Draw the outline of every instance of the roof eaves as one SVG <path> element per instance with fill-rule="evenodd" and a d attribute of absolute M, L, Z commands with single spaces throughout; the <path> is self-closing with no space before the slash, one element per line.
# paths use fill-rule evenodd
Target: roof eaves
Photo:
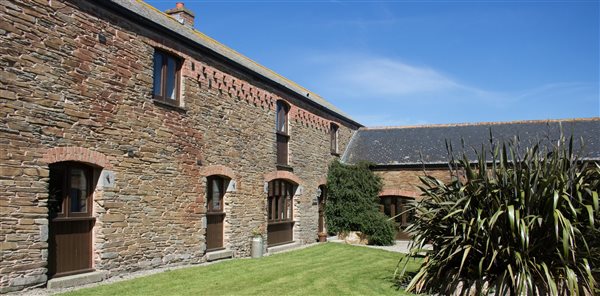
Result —
<path fill-rule="evenodd" d="M 575 118 L 553 119 L 527 120 L 506 121 L 490 122 L 474 122 L 439 124 L 408 125 L 402 126 L 384 126 L 362 127 L 359 129 L 362 131 L 391 130 L 405 129 L 424 128 L 445 128 L 460 127 L 483 126 L 517 125 L 522 124 L 566 123 L 596 121 L 600 121 L 600 117 L 588 117 L 584 118 Z"/>
<path fill-rule="evenodd" d="M 209 50 L 225 59 L 238 65 L 298 95 L 308 102 L 321 107 L 334 115 L 341 117 L 348 122 L 362 128 L 363 125 L 359 123 L 330 103 L 325 100 L 317 94 L 310 91 L 290 80 L 269 69 L 206 35 L 192 28 L 188 28 L 182 25 L 170 16 L 141 0 L 132 1 L 128 0 L 106 0 L 98 2 L 116 8 L 124 9 L 127 13 L 132 13 L 164 29 L 172 32 L 204 48 Z"/>

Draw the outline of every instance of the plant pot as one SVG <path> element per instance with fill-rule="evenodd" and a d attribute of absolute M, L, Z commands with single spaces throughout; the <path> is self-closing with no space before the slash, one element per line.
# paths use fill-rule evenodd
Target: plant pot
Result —
<path fill-rule="evenodd" d="M 368 240 L 366 235 L 361 232 L 357 231 L 350 231 L 350 232 L 338 234 L 338 237 L 343 240 L 347 244 L 353 244 L 366 245 L 368 244 Z"/>
<path fill-rule="evenodd" d="M 318 233 L 318 242 L 321 243 L 327 242 L 327 235 L 328 234 L 320 232 L 322 233 Z"/>
<path fill-rule="evenodd" d="M 262 236 L 256 236 L 252 238 L 251 258 L 259 258 L 263 256 L 263 240 Z"/>

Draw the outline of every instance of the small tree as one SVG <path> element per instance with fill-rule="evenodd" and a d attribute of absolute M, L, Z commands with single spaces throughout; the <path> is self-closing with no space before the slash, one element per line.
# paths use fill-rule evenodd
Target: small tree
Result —
<path fill-rule="evenodd" d="M 456 291 L 465 294 L 474 292 L 478 294 L 492 290 L 498 295 L 568 295 L 593 294 L 600 268 L 600 213 L 598 195 L 600 183 L 600 166 L 596 163 L 582 162 L 573 151 L 573 140 L 567 141 L 562 137 L 553 148 L 541 151 L 539 143 L 530 148 L 520 149 L 518 139 L 498 146 L 491 141 L 489 150 L 482 149 L 476 162 L 470 162 L 463 153 L 461 160 L 452 160 L 449 167 L 454 179 L 448 184 L 429 176 L 421 178 L 425 199 L 414 205 L 418 218 L 407 230 L 413 235 L 412 247 L 415 251 L 422 248 L 427 244 L 433 244 L 433 250 L 408 286 L 409 291 L 436 293 L 449 295 Z M 491 155 L 491 162 L 486 159 L 486 155 Z M 451 145 L 448 154 L 453 155 Z"/>
<path fill-rule="evenodd" d="M 378 211 L 378 199 L 382 184 L 380 178 L 371 171 L 368 163 L 360 163 L 356 165 L 349 165 L 343 164 L 336 160 L 330 164 L 327 182 L 327 186 L 328 194 L 325 209 L 326 221 L 328 230 L 335 233 L 354 231 L 360 231 L 367 235 L 371 244 L 389 245 L 393 243 L 394 237 L 394 229 L 392 224 L 383 214 Z"/>

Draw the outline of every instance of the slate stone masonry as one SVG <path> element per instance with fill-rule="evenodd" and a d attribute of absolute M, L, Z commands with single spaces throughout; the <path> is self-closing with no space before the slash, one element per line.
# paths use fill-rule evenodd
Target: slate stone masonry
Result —
<path fill-rule="evenodd" d="M 303 243 L 314 242 L 317 237 L 317 207 L 313 202 L 332 158 L 329 149 L 329 122 L 339 125 L 340 152 L 344 149 L 357 125 L 293 94 L 175 38 L 135 22 L 136 17 L 125 17 L 89 1 L 10 1 L 0 3 L 0 98 L 2 105 L 0 112 L 0 292 L 10 292 L 47 282 L 48 232 L 48 200 L 49 163 L 69 160 L 87 163 L 96 167 L 95 177 L 102 177 L 94 193 L 93 212 L 96 219 L 93 236 L 94 268 L 112 275 L 160 266 L 197 263 L 206 261 L 205 248 L 206 206 L 205 199 L 206 177 L 202 168 L 220 166 L 234 177 L 236 188 L 225 194 L 225 245 L 237 257 L 249 256 L 253 228 L 267 225 L 265 175 L 277 171 L 274 126 L 276 100 L 284 100 L 291 105 L 290 122 L 289 163 L 303 192 L 295 198 L 295 218 L 294 239 Z M 153 52 L 159 47 L 183 59 L 181 83 L 183 105 L 173 108 L 152 101 Z"/>

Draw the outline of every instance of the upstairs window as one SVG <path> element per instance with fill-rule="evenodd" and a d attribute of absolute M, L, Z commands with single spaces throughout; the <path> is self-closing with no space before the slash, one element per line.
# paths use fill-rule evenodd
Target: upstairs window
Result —
<path fill-rule="evenodd" d="M 277 102 L 276 124 L 276 132 L 288 135 L 288 114 L 289 108 L 284 102 L 280 101 Z"/>
<path fill-rule="evenodd" d="M 180 68 L 181 64 L 180 59 L 170 54 L 157 50 L 155 50 L 153 62 L 154 60 L 153 80 L 154 78 L 153 95 L 154 99 L 160 101 L 171 104 L 179 105 L 179 94 Z"/>
<path fill-rule="evenodd" d="M 289 106 L 281 101 L 277 101 L 276 118 L 276 125 L 277 159 L 277 164 L 287 166 L 288 164 L 288 143 L 290 137 L 288 133 L 288 118 Z"/>
<path fill-rule="evenodd" d="M 338 140 L 339 128 L 337 124 L 331 123 L 330 126 L 330 149 L 332 154 L 337 155 L 339 154 L 338 144 Z"/>

